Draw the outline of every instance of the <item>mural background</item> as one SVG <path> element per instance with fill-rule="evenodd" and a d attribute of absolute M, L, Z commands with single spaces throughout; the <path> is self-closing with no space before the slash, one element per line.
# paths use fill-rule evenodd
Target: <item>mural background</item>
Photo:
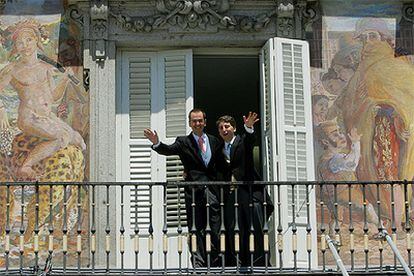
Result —
<path fill-rule="evenodd" d="M 79 182 L 88 181 L 89 169 L 87 150 L 89 135 L 89 95 L 83 84 L 83 74 L 81 38 L 82 34 L 80 28 L 65 16 L 66 3 L 62 1 L 38 0 L 8 2 L 0 18 L 0 33 L 1 37 L 0 60 L 0 108 L 0 136 L 0 181 L 5 182 L 23 181 L 60 182 L 70 181 Z M 43 185 L 39 189 L 39 221 L 41 258 L 46 258 L 48 245 L 49 213 L 50 192 L 54 203 L 52 207 L 54 236 L 54 264 L 62 263 L 62 230 L 65 226 L 68 231 L 68 266 L 77 264 L 76 243 L 77 228 L 82 227 L 82 252 L 89 252 L 88 242 L 89 216 L 88 191 L 84 188 L 56 186 L 52 189 Z M 9 191 L 4 187 L 0 187 L 0 239 L 4 240 L 6 224 L 10 225 L 11 250 L 9 256 L 12 266 L 19 266 L 19 231 L 24 228 L 24 250 L 26 265 L 32 265 L 34 256 L 33 247 L 33 231 L 36 227 L 35 196 L 35 188 L 28 186 L 23 187 L 11 184 Z M 0 266 L 4 265 L 4 248 L 0 248 Z M 67 213 L 63 213 L 64 194 L 66 188 Z M 7 194 L 9 194 L 9 221 L 5 222 L 7 215 Z M 87 254 L 81 254 L 83 265 L 88 261 Z M 81 209 L 77 208 L 78 196 L 81 203 Z M 24 203 L 22 217 L 22 199 Z"/>
<path fill-rule="evenodd" d="M 322 68 L 312 68 L 312 97 L 315 157 L 317 180 L 365 181 L 413 179 L 414 166 L 414 115 L 412 107 L 414 103 L 414 73 L 413 56 L 406 54 L 412 49 L 403 49 L 396 46 L 397 21 L 393 18 L 367 17 L 327 16 L 322 19 Z M 323 222 L 320 207 L 318 211 L 319 228 L 323 224 L 331 237 L 335 237 L 335 220 L 338 219 L 341 235 L 341 257 L 350 261 L 350 246 L 349 233 L 353 226 L 355 237 L 355 259 L 357 264 L 364 264 L 365 258 L 363 247 L 364 222 L 363 207 L 363 186 L 353 187 L 351 191 L 353 207 L 353 220 L 350 224 L 348 207 L 349 195 L 347 186 L 338 187 L 338 217 L 332 212 L 333 206 L 334 188 L 326 185 L 321 192 L 317 192 L 319 202 L 322 196 L 326 205 Z M 379 193 L 381 202 L 380 213 L 377 204 L 377 191 L 375 186 L 366 187 L 368 234 L 370 239 L 375 239 L 378 227 L 378 214 L 385 228 L 391 233 L 392 218 L 391 201 L 391 185 L 379 187 Z M 393 187 L 395 199 L 395 223 L 398 229 L 397 243 L 401 249 L 406 249 L 404 206 L 404 192 L 401 186 L 397 185 Z M 384 258 L 391 261 L 395 258 L 387 244 L 378 243 L 378 247 L 370 248 L 370 261 L 379 263 L 380 247 L 384 247 Z M 408 188 L 409 204 L 413 206 L 411 187 Z M 361 5 L 362 14 L 368 14 Z M 413 216 L 410 211 L 410 223 Z M 405 255 L 408 251 L 402 250 Z"/>

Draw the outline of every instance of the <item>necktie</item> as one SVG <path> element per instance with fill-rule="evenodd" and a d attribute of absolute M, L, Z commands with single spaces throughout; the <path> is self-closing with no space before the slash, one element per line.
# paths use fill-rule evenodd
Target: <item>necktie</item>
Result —
<path fill-rule="evenodd" d="M 199 147 L 202 152 L 202 153 L 206 153 L 206 146 L 204 142 L 204 140 L 202 136 L 201 135 L 198 139 L 198 143 Z"/>
<path fill-rule="evenodd" d="M 229 143 L 225 145 L 225 150 L 224 152 L 228 160 L 229 159 L 230 161 L 230 156 L 231 144 Z"/>
<path fill-rule="evenodd" d="M 231 147 L 232 145 L 230 142 L 227 146 L 227 150 L 230 154 Z"/>

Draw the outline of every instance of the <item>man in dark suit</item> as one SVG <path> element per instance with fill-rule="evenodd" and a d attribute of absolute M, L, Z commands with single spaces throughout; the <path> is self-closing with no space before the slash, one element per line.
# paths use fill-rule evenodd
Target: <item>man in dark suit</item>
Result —
<path fill-rule="evenodd" d="M 222 151 L 222 143 L 219 139 L 204 132 L 206 124 L 206 113 L 199 109 L 194 109 L 189 112 L 188 118 L 192 132 L 187 136 L 183 136 L 177 137 L 174 143 L 169 145 L 160 142 L 156 132 L 149 129 L 144 130 L 144 134 L 153 144 L 152 149 L 162 155 L 178 155 L 184 167 L 184 171 L 185 181 L 213 181 L 217 180 L 217 169 L 225 165 L 224 157 Z M 206 204 L 209 203 L 209 227 L 211 230 L 211 245 L 210 266 L 219 266 L 219 247 L 220 217 L 220 188 L 216 186 L 199 186 L 195 187 L 185 187 L 185 199 L 188 227 L 191 232 L 195 232 L 196 236 L 196 252 L 192 254 L 193 267 L 204 267 L 208 265 L 206 246 L 206 235 L 207 219 Z M 193 214 L 192 203 L 195 202 L 195 211 Z M 190 242 L 190 250 L 192 253 L 192 242 Z M 194 199 L 192 196 L 194 191 Z"/>
<path fill-rule="evenodd" d="M 235 191 L 236 187 L 230 188 L 226 191 L 225 210 L 225 217 L 227 237 L 226 256 L 226 264 L 230 266 L 236 265 L 235 242 L 234 234 L 235 230 L 239 229 L 240 236 L 239 247 L 240 245 L 239 261 L 241 266 L 251 266 L 251 256 L 253 256 L 253 266 L 264 266 L 265 262 L 264 239 L 263 228 L 274 208 L 266 191 L 264 186 L 251 183 L 253 181 L 261 180 L 254 167 L 253 149 L 255 138 L 253 125 L 259 120 L 257 114 L 253 112 L 249 112 L 248 116 L 243 116 L 244 124 L 244 130 L 242 134 L 235 135 L 236 129 L 236 123 L 234 118 L 227 115 L 220 117 L 217 121 L 218 131 L 224 142 L 223 152 L 226 160 L 229 164 L 229 168 L 225 174 L 225 180 L 230 181 L 246 181 L 242 185 L 237 188 L 238 213 L 235 212 Z M 250 239 L 253 234 L 254 240 L 254 249 L 249 247 Z M 266 197 L 267 206 L 266 215 L 264 213 L 264 197 Z"/>

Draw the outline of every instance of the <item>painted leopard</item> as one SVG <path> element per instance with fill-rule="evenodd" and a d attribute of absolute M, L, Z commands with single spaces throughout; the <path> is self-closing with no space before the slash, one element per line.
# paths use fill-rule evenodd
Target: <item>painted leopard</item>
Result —
<path fill-rule="evenodd" d="M 81 182 L 84 178 L 84 171 L 85 165 L 82 151 L 75 146 L 70 145 L 58 151 L 52 156 L 43 160 L 32 167 L 40 177 L 38 182 Z M 0 182 L 12 182 L 16 181 L 15 174 L 16 169 L 22 165 L 29 153 L 35 146 L 43 141 L 41 138 L 19 134 L 13 139 L 12 152 L 11 156 L 0 155 Z M 38 214 L 39 228 L 49 221 L 49 214 L 50 186 L 39 186 L 39 210 Z M 35 207 L 36 205 L 36 197 L 34 193 L 28 200 L 26 210 L 27 222 L 27 226 L 25 230 L 25 242 L 27 242 L 32 238 L 35 227 L 36 215 Z M 5 232 L 6 210 L 6 187 L 0 187 L 0 237 L 4 236 Z M 52 201 L 53 203 L 52 208 L 62 211 L 64 188 L 63 186 L 53 186 Z M 68 210 L 76 207 L 77 194 L 78 190 L 74 185 L 67 189 L 67 207 Z M 13 221 L 13 215 L 18 215 L 20 210 L 14 210 L 15 202 L 14 190 L 18 189 L 17 193 L 21 192 L 21 186 L 11 186 L 10 198 L 10 221 Z M 53 213 L 57 216 L 62 217 L 61 214 Z M 59 204 L 61 208 L 56 208 Z"/>

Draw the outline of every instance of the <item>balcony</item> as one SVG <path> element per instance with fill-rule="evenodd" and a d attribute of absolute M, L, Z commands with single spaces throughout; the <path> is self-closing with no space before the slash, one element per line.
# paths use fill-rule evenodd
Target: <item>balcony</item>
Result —
<path fill-rule="evenodd" d="M 0 183 L 0 275 L 25 274 L 38 275 L 47 269 L 49 274 L 114 275 L 123 274 L 128 275 L 218 274 L 229 275 L 248 273 L 255 275 L 294 274 L 394 274 L 408 275 L 414 269 L 411 253 L 413 244 L 411 204 L 413 181 L 394 181 L 390 182 L 313 182 L 189 183 L 178 182 L 158 183 Z M 195 251 L 200 233 L 195 224 L 197 207 L 205 208 L 207 219 L 213 212 L 213 202 L 200 202 L 195 196 L 198 191 L 212 188 L 217 187 L 219 202 L 218 262 L 213 262 L 214 249 L 213 230 L 208 219 L 201 237 L 206 249 L 206 262 L 204 267 L 193 267 L 194 257 L 191 252 Z M 263 229 L 254 229 L 254 224 L 243 225 L 240 211 L 239 190 L 260 187 L 264 196 L 267 190 L 275 208 L 269 219 L 265 219 L 271 203 L 264 197 L 262 201 L 263 217 Z M 263 265 L 256 265 L 254 258 L 258 240 L 263 240 Z M 233 209 L 235 222 L 231 230 L 226 227 L 226 208 Z M 247 265 L 240 265 L 242 247 L 247 248 L 249 256 Z M 226 254 L 230 249 L 237 259 L 234 264 L 228 264 Z M 247 230 L 247 243 L 243 244 L 241 236 L 242 228 Z M 231 192 L 236 201 L 230 204 L 226 196 Z M 250 196 L 248 207 L 252 210 L 255 199 Z M 233 248 L 229 248 L 228 240 L 233 240 Z M 185 206 L 185 194 L 190 205 Z M 253 210 L 248 216 L 254 217 Z"/>

